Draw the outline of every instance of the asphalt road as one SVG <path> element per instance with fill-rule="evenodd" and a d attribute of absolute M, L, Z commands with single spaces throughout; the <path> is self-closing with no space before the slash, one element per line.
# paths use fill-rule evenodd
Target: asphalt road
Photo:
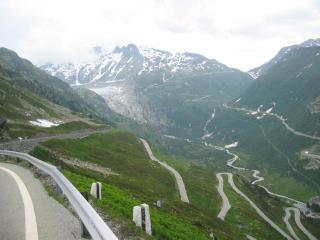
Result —
<path fill-rule="evenodd" d="M 0 162 L 0 236 L 1 240 L 59 240 L 63 239 L 66 240 L 81 239 L 81 226 L 79 220 L 75 217 L 65 208 L 55 200 L 49 196 L 38 179 L 36 179 L 30 171 L 19 166 Z"/>
<path fill-rule="evenodd" d="M 260 111 L 261 114 L 263 114 L 276 117 L 277 119 L 281 121 L 281 122 L 286 128 L 288 130 L 294 134 L 298 136 L 299 136 L 315 140 L 320 140 L 320 137 L 318 136 L 310 135 L 296 130 L 289 126 L 284 118 L 275 113 L 269 112 L 270 113 L 266 112 Z M 228 106 L 227 104 L 223 104 L 224 107 L 230 109 L 236 110 L 239 111 L 243 111 L 251 114 L 256 111 L 254 111 L 249 109 L 243 108 L 239 108 Z"/>
<path fill-rule="evenodd" d="M 285 208 L 286 216 L 285 214 L 284 221 L 288 229 L 292 235 L 296 240 L 300 240 L 300 239 L 295 233 L 289 221 L 289 220 L 291 216 L 290 210 L 291 211 L 295 214 L 294 215 L 295 222 L 299 229 L 311 240 L 317 240 L 317 238 L 313 235 L 302 225 L 300 215 L 301 215 L 300 210 L 294 207 L 287 207 L 289 208 Z"/>
<path fill-rule="evenodd" d="M 161 165 L 169 171 L 175 178 L 179 192 L 181 200 L 182 201 L 188 203 L 189 203 L 189 201 L 185 185 L 181 176 L 176 170 L 167 164 L 159 160 L 154 156 L 152 151 L 149 145 L 146 140 L 140 138 L 151 160 L 158 162 Z"/>
<path fill-rule="evenodd" d="M 227 213 L 231 207 L 230 203 L 228 199 L 228 198 L 224 192 L 223 188 L 224 184 L 223 176 L 222 178 L 223 173 L 219 173 L 215 175 L 217 176 L 219 182 L 218 187 L 218 191 L 221 197 L 223 202 L 222 201 L 222 206 L 220 211 L 217 217 L 221 219 L 222 220 L 224 220 Z"/>
<path fill-rule="evenodd" d="M 285 215 L 283 219 L 283 220 L 285 223 L 288 230 L 292 237 L 296 240 L 300 240 L 300 238 L 299 238 L 294 230 L 291 225 L 289 221 L 289 220 L 291 217 L 290 208 L 285 208 Z"/>
<path fill-rule="evenodd" d="M 244 198 L 257 213 L 261 218 L 262 218 L 273 228 L 280 234 L 285 238 L 289 240 L 293 240 L 294 239 L 285 232 L 276 224 L 261 211 L 253 201 L 237 188 L 233 180 L 233 173 L 223 172 L 222 173 L 218 173 L 220 177 L 222 175 L 227 175 L 228 179 L 228 182 L 235 192 L 237 193 Z M 223 182 L 223 177 L 222 180 Z"/>
<path fill-rule="evenodd" d="M 107 132 L 111 129 L 91 130 L 93 129 L 81 129 L 83 130 L 72 131 L 74 132 L 63 134 L 56 134 L 30 138 L 21 140 L 14 140 L 0 143 L 0 149 L 15 151 L 20 152 L 26 152 L 26 153 L 32 150 L 38 143 L 47 141 L 51 139 L 80 139 L 88 136 L 94 133 L 98 133 Z"/>

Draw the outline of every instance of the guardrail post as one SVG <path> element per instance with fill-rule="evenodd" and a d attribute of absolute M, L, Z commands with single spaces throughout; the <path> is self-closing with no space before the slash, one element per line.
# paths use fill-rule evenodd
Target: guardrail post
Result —
<path fill-rule="evenodd" d="M 85 238 L 89 238 L 91 237 L 90 234 L 82 221 L 81 221 L 82 237 Z M 88 193 L 86 192 L 81 192 L 81 193 L 86 200 L 88 201 Z"/>
<path fill-rule="evenodd" d="M 62 190 L 58 184 L 57 182 L 55 185 L 55 190 L 58 195 L 61 196 L 63 195 L 63 191 Z M 61 172 L 61 168 L 62 170 L 61 166 L 58 166 L 56 167 L 59 172 Z"/>
<path fill-rule="evenodd" d="M 141 227 L 143 231 L 145 231 L 148 235 L 152 235 L 151 222 L 151 220 L 149 210 L 149 205 L 144 203 L 138 206 L 134 206 L 133 211 L 133 221 L 135 222 L 136 226 Z"/>

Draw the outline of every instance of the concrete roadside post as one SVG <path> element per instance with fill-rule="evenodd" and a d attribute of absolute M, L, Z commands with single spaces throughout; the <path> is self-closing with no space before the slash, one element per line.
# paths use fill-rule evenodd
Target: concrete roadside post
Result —
<path fill-rule="evenodd" d="M 102 186 L 100 182 L 96 182 L 98 183 L 92 183 L 91 187 L 90 194 L 97 199 L 100 200 L 102 199 L 102 195 L 101 192 Z"/>
<path fill-rule="evenodd" d="M 152 235 L 151 221 L 149 209 L 149 205 L 144 203 L 145 204 L 137 205 L 139 206 L 134 206 L 133 211 L 133 221 L 135 222 L 136 226 L 141 227 L 143 231 L 145 231 L 148 235 Z"/>

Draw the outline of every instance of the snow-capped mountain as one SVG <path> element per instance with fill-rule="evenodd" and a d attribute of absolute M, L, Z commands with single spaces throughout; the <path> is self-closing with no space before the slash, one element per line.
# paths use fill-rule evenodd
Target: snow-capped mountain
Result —
<path fill-rule="evenodd" d="M 63 80 L 76 87 L 88 88 L 103 97 L 113 111 L 142 123 L 146 123 L 163 129 L 179 125 L 180 131 L 185 131 L 184 126 L 190 126 L 183 119 L 183 115 L 190 114 L 191 109 L 195 109 L 195 105 L 206 105 L 210 108 L 215 104 L 220 104 L 238 96 L 253 80 L 248 74 L 229 67 L 213 59 L 209 59 L 201 55 L 193 53 L 176 53 L 145 47 L 138 47 L 132 44 L 122 47 L 117 47 L 111 52 L 102 54 L 94 61 L 77 65 L 72 63 L 54 65 L 48 64 L 41 67 L 45 71 Z M 196 120 L 204 113 L 202 111 L 194 116 Z"/>
<path fill-rule="evenodd" d="M 173 54 L 166 51 L 144 47 L 138 47 L 133 44 L 122 47 L 117 47 L 111 52 L 100 56 L 94 61 L 77 65 L 72 63 L 60 64 L 48 64 L 41 66 L 41 68 L 52 75 L 57 77 L 73 85 L 79 85 L 83 84 L 108 82 L 135 77 L 156 72 L 160 72 L 165 75 L 172 77 L 172 75 L 183 75 L 218 72 L 230 72 L 234 70 L 215 60 L 207 58 L 201 55 L 193 53 L 177 53 Z"/>
<path fill-rule="evenodd" d="M 320 39 L 309 39 L 300 44 L 296 45 L 294 45 L 282 48 L 275 57 L 274 56 L 271 60 L 264 64 L 260 66 L 249 71 L 248 73 L 255 79 L 267 72 L 273 65 L 278 63 L 282 61 L 287 61 L 287 57 L 289 53 L 293 50 L 301 48 L 315 47 L 320 46 Z"/>

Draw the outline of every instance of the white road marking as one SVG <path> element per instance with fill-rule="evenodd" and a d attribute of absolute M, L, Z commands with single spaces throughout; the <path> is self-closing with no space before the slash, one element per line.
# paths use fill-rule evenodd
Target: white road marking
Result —
<path fill-rule="evenodd" d="M 25 216 L 25 240 L 38 240 L 38 232 L 35 213 L 31 197 L 25 185 L 21 179 L 17 174 L 10 170 L 3 167 L 0 167 L 0 169 L 6 172 L 7 173 L 14 179 L 18 186 L 23 201 Z"/>

